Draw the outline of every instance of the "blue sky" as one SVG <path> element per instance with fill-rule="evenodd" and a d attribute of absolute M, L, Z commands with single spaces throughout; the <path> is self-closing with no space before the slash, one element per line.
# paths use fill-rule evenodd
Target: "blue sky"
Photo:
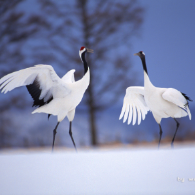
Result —
<path fill-rule="evenodd" d="M 190 103 L 191 106 L 195 106 L 195 89 L 194 85 L 195 77 L 195 16 L 195 0 L 146 0 L 139 0 L 140 4 L 145 7 L 146 11 L 144 17 L 144 21 L 140 37 L 134 39 L 132 52 L 136 53 L 141 50 L 145 52 L 149 75 L 152 83 L 158 87 L 166 87 L 175 88 L 188 95 L 194 102 Z M 136 71 L 140 73 L 139 76 L 143 83 L 143 76 L 141 62 L 139 58 L 136 56 L 132 58 Z"/>

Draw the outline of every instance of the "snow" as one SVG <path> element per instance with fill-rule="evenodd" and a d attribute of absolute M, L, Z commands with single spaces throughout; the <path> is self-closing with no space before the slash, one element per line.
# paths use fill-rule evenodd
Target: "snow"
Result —
<path fill-rule="evenodd" d="M 108 195 L 137 194 L 151 195 L 166 194 L 194 194 L 195 190 L 195 148 L 181 148 L 169 149 L 145 148 L 133 149 L 124 147 L 116 149 L 80 149 L 77 154 L 74 150 L 57 150 L 53 153 L 49 151 L 5 152 L 0 152 L 0 195 L 19 195 L 23 194 L 28 195 L 37 195 L 79 194 L 83 195 L 104 194 Z M 193 178 L 193 182 L 188 180 Z"/>

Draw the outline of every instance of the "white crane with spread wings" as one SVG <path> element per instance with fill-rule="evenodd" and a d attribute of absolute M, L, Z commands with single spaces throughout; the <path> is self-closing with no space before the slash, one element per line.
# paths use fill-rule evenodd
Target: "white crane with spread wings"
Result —
<path fill-rule="evenodd" d="M 18 87 L 22 86 L 26 86 L 34 101 L 33 106 L 38 106 L 38 108 L 33 111 L 32 114 L 37 113 L 44 113 L 48 114 L 48 118 L 51 115 L 57 116 L 57 124 L 53 132 L 53 138 L 52 151 L 54 147 L 55 137 L 57 132 L 57 128 L 60 122 L 67 116 L 70 123 L 69 129 L 69 133 L 76 150 L 76 146 L 72 134 L 72 130 L 71 128 L 75 113 L 75 109 L 81 101 L 86 90 L 90 82 L 90 72 L 89 68 L 85 59 L 85 52 L 93 52 L 93 50 L 81 47 L 79 51 L 79 55 L 83 63 L 84 67 L 84 76 L 79 80 L 75 82 L 74 75 L 75 69 L 71 70 L 60 79 L 51 65 L 36 65 L 32 67 L 20 70 L 9 74 L 0 79 L 0 90 L 2 90 L 2 93 L 6 93 Z"/>

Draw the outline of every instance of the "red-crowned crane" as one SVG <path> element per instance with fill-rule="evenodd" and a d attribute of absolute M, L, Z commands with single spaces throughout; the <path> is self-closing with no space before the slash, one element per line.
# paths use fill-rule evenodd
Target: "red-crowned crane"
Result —
<path fill-rule="evenodd" d="M 75 82 L 74 75 L 75 70 L 73 69 L 68 72 L 61 78 L 57 75 L 52 66 L 48 65 L 36 65 L 32 67 L 20 70 L 9 74 L 0 79 L 0 90 L 2 90 L 2 93 L 6 93 L 18 87 L 22 86 L 26 86 L 28 90 L 34 101 L 33 106 L 38 106 L 38 108 L 33 111 L 32 114 L 37 113 L 44 113 L 48 114 L 48 119 L 50 115 L 57 116 L 57 124 L 53 132 L 53 136 L 52 151 L 53 151 L 56 133 L 57 133 L 57 128 L 60 122 L 67 116 L 70 123 L 69 128 L 69 134 L 72 140 L 73 144 L 76 150 L 76 146 L 72 134 L 72 122 L 74 118 L 76 108 L 81 101 L 86 90 L 90 82 L 90 70 L 87 64 L 85 57 L 86 52 L 93 53 L 93 50 L 81 47 L 79 51 L 79 55 L 84 66 L 84 76 L 79 80 Z"/>
<path fill-rule="evenodd" d="M 119 120 L 123 118 L 123 123 L 128 119 L 128 124 L 130 124 L 133 117 L 133 126 L 135 123 L 138 115 L 138 124 L 142 123 L 141 122 L 141 117 L 144 121 L 146 115 L 148 111 L 152 112 L 154 118 L 158 124 L 160 129 L 160 135 L 159 139 L 158 148 L 160 146 L 161 136 L 162 136 L 161 119 L 171 117 L 176 121 L 176 130 L 173 137 L 171 144 L 172 148 L 174 142 L 177 131 L 179 127 L 179 123 L 175 118 L 180 118 L 188 115 L 191 121 L 191 115 L 188 104 L 188 101 L 192 101 L 187 95 L 175 89 L 171 88 L 159 88 L 154 86 L 151 82 L 148 75 L 144 51 L 139 52 L 134 54 L 140 57 L 141 59 L 144 72 L 144 87 L 128 87 L 126 90 L 126 96 L 125 94 L 122 110 L 120 115 Z"/>

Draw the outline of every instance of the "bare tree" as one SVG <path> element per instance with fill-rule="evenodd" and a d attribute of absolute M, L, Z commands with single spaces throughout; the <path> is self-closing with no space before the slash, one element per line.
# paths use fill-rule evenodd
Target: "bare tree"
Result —
<path fill-rule="evenodd" d="M 46 0 L 36 1 L 40 7 L 36 15 L 28 14 L 23 11 L 19 11 L 18 6 L 24 1 L 20 0 L 14 0 L 12 1 L 1 1 L 0 10 L 0 21 L 2 25 L 0 33 L 1 42 L 0 45 L 0 63 L 5 65 L 0 67 L 0 77 L 9 72 L 40 63 L 56 65 L 63 72 L 71 68 L 76 68 L 76 79 L 82 76 L 83 72 L 80 60 L 78 56 L 78 49 L 83 45 L 95 50 L 94 54 L 88 57 L 88 61 L 90 68 L 91 78 L 89 87 L 82 108 L 87 108 L 91 133 L 91 142 L 93 146 L 97 144 L 97 135 L 96 117 L 98 112 L 102 111 L 115 103 L 128 85 L 134 82 L 135 78 L 131 70 L 132 67 L 129 52 L 132 37 L 138 34 L 142 21 L 143 8 L 134 0 L 128 1 L 106 0 L 91 1 L 85 0 L 63 1 Z M 19 108 L 24 106 L 25 96 L 19 97 L 16 92 L 13 97 L 8 100 L 4 99 L 0 110 L 4 110 L 15 101 Z"/>
<path fill-rule="evenodd" d="M 90 48 L 94 49 L 94 55 L 88 56 L 88 61 L 90 68 L 90 72 L 91 76 L 90 85 L 87 91 L 87 98 L 85 98 L 85 104 L 87 107 L 91 132 L 91 141 L 92 145 L 97 145 L 97 139 L 96 114 L 106 108 L 112 105 L 116 102 L 127 86 L 134 82 L 135 78 L 132 73 L 132 68 L 129 51 L 131 44 L 132 37 L 138 34 L 142 23 L 143 8 L 138 5 L 137 1 L 133 0 L 129 1 L 100 0 L 96 1 L 80 0 L 60 2 L 44 0 L 42 0 L 41 5 L 44 15 L 49 16 L 50 24 L 53 30 L 49 34 L 50 48 L 55 49 L 55 61 L 57 57 L 57 54 L 61 56 L 57 62 L 62 67 L 71 63 L 72 68 L 80 64 L 77 52 L 78 48 L 83 45 Z M 82 75 L 81 67 L 77 67 L 78 71 L 76 76 L 78 77 Z"/>
<path fill-rule="evenodd" d="M 132 38 L 138 34 L 143 20 L 142 16 L 144 11 L 135 0 L 124 1 L 114 0 L 101 0 L 95 1 L 81 0 L 65 1 L 43 0 L 35 2 L 39 7 L 35 16 L 33 13 L 27 14 L 21 9 L 16 8 L 24 1 L 20 0 L 15 0 L 11 1 L 1 1 L 0 10 L 0 20 L 2 27 L 0 33 L 1 42 L 0 45 L 0 63 L 5 65 L 0 67 L 0 77 L 6 73 L 26 67 L 41 63 L 48 64 L 58 67 L 57 70 L 61 75 L 69 69 L 76 68 L 76 80 L 84 74 L 78 54 L 78 50 L 81 46 L 85 46 L 94 49 L 94 55 L 87 56 L 91 75 L 90 84 L 83 102 L 84 102 L 79 108 L 87 110 L 91 135 L 91 145 L 97 145 L 97 130 L 96 121 L 97 113 L 113 105 L 123 95 L 125 88 L 135 81 L 135 75 L 132 69 L 130 50 Z M 11 105 L 12 97 L 11 100 L 3 100 L 1 105 L 8 109 L 7 104 Z M 15 98 L 18 99 L 18 105 L 23 106 L 26 99 L 23 95 L 22 105 L 20 104 L 21 100 L 16 92 Z"/>

